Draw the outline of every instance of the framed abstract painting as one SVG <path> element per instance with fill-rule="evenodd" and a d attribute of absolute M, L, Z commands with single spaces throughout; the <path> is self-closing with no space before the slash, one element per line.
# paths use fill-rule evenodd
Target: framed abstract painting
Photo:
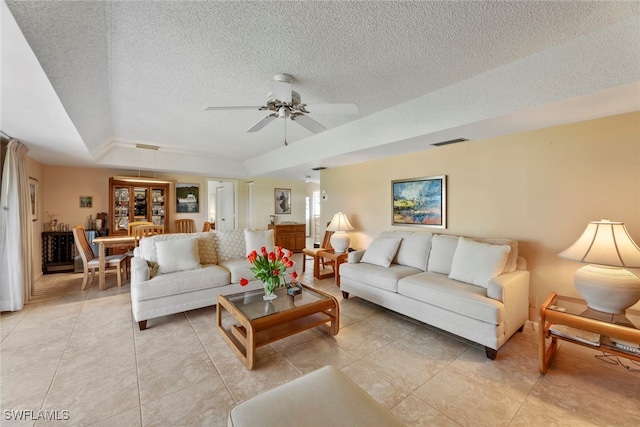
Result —
<path fill-rule="evenodd" d="M 446 175 L 399 180 L 392 181 L 392 225 L 417 225 L 438 228 L 446 228 Z"/>

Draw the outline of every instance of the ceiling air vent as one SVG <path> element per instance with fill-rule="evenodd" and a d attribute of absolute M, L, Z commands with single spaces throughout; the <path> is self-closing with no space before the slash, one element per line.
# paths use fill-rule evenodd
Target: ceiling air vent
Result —
<path fill-rule="evenodd" d="M 432 144 L 432 145 L 437 146 L 441 146 L 459 143 L 462 142 L 468 141 L 468 139 L 464 138 L 456 138 L 458 139 L 454 139 L 440 142 Z"/>

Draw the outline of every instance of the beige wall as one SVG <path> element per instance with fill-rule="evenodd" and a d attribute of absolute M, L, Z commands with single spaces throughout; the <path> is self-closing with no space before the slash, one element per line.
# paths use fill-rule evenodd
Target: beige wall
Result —
<path fill-rule="evenodd" d="M 305 181 L 299 181 L 269 178 L 257 178 L 253 180 L 253 196 L 254 218 L 255 229 L 266 229 L 269 223 L 269 219 L 270 215 L 274 215 L 275 209 L 275 195 L 274 190 L 277 188 L 284 188 L 291 189 L 291 214 L 282 214 L 276 215 L 276 223 L 288 222 L 305 223 L 306 217 L 305 200 L 306 194 Z"/>
<path fill-rule="evenodd" d="M 633 239 L 640 244 L 640 112 L 628 114 L 485 140 L 468 142 L 360 164 L 322 171 L 321 189 L 327 191 L 328 200 L 322 203 L 323 224 L 337 211 L 345 212 L 356 229 L 351 235 L 353 248 L 364 248 L 383 230 L 399 229 L 422 230 L 474 237 L 501 237 L 517 239 L 520 243 L 520 253 L 528 262 L 531 273 L 531 293 L 540 305 L 551 291 L 578 296 L 572 283 L 573 273 L 583 264 L 558 258 L 557 254 L 565 249 L 579 237 L 589 221 L 604 218 L 624 222 Z M 448 226 L 446 230 L 391 226 L 391 180 L 434 175 L 448 175 Z"/>

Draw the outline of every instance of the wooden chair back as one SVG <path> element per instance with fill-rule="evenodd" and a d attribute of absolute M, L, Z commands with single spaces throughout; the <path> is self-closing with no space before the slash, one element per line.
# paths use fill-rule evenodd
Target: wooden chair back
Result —
<path fill-rule="evenodd" d="M 195 220 L 191 219 L 177 219 L 179 220 L 175 220 L 175 232 L 178 233 L 196 233 Z"/>
<path fill-rule="evenodd" d="M 134 231 L 135 235 L 135 246 L 137 247 L 139 243 L 140 239 L 151 236 L 159 234 L 164 234 L 164 226 L 158 225 L 143 225 L 135 227 Z"/>
<path fill-rule="evenodd" d="M 86 236 L 85 232 L 85 228 L 82 226 L 75 226 L 72 231 L 74 237 L 74 241 L 83 261 L 85 265 L 96 257 L 90 244 Z"/>
<path fill-rule="evenodd" d="M 325 231 L 325 236 L 324 234 L 323 240 L 320 246 L 320 248 L 325 248 L 325 250 L 329 250 L 333 249 L 332 244 L 331 246 L 330 240 L 332 236 L 335 233 L 332 231 Z"/>
<path fill-rule="evenodd" d="M 139 226 L 144 226 L 153 225 L 153 223 L 152 222 L 144 221 L 133 221 L 135 222 L 130 222 L 128 225 L 128 235 L 130 236 L 135 236 L 134 229 Z"/>
<path fill-rule="evenodd" d="M 215 230 L 215 223 L 205 221 L 203 225 L 203 227 L 202 231 L 205 232 L 213 230 Z"/>

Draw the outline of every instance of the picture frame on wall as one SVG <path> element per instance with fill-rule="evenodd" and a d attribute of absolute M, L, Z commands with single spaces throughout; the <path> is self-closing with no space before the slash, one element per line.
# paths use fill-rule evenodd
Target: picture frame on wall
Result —
<path fill-rule="evenodd" d="M 79 196 L 79 202 L 80 208 L 92 208 L 92 196 Z"/>
<path fill-rule="evenodd" d="M 185 183 L 176 183 L 176 213 L 199 213 L 200 211 L 199 184 Z"/>
<path fill-rule="evenodd" d="M 446 228 L 446 175 L 398 180 L 392 181 L 392 225 L 416 225 L 435 228 Z"/>
<path fill-rule="evenodd" d="M 279 188 L 274 188 L 274 210 L 275 214 L 291 214 L 291 189 Z"/>
<path fill-rule="evenodd" d="M 37 221 L 39 216 L 39 196 L 38 191 L 39 191 L 38 187 L 39 183 L 37 179 L 29 177 L 29 189 L 30 201 L 31 217 L 32 221 Z"/>

